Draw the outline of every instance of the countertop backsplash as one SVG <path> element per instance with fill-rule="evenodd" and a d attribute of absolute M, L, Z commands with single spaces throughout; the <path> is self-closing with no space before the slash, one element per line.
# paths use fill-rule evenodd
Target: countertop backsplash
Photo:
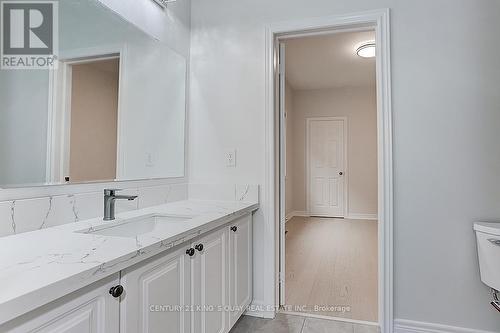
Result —
<path fill-rule="evenodd" d="M 103 191 L 49 196 L 43 196 L 34 198 L 14 200 L 0 201 L 0 237 L 27 232 L 98 217 L 103 215 Z M 132 188 L 123 190 L 120 194 L 133 195 L 138 195 L 137 199 L 133 201 L 120 200 L 116 201 L 116 213 L 134 210 L 187 199 L 188 193 L 188 185 L 184 183 Z"/>
<path fill-rule="evenodd" d="M 16 200 L 6 200 L 0 201 L 0 237 L 43 229 L 64 224 L 95 218 L 103 215 L 103 191 L 94 191 L 83 193 L 48 195 Z M 138 195 L 138 199 L 132 201 L 120 200 L 116 201 L 116 212 L 119 213 L 187 199 L 200 200 L 243 201 L 259 201 L 259 185 L 231 184 L 224 185 L 218 184 L 194 184 L 180 183 L 128 188 L 123 190 L 120 194 L 131 195 Z"/>
<path fill-rule="evenodd" d="M 188 197 L 192 200 L 205 200 L 226 201 L 259 202 L 259 185 L 239 184 L 202 184 L 194 183 L 192 184 L 188 184 Z"/>

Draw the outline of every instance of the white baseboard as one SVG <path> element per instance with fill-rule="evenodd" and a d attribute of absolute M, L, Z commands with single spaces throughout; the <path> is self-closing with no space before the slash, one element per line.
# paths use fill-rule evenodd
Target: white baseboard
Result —
<path fill-rule="evenodd" d="M 286 215 L 286 219 L 287 221 L 294 217 L 308 217 L 311 215 L 308 212 L 304 211 L 292 211 Z"/>
<path fill-rule="evenodd" d="M 350 213 L 352 214 L 348 214 L 345 218 L 347 219 L 366 220 L 378 220 L 378 218 L 377 214 L 366 214 Z M 310 217 L 311 215 L 309 212 L 305 211 L 292 211 L 286 215 L 286 220 L 288 221 L 294 217 Z"/>
<path fill-rule="evenodd" d="M 407 320 L 396 319 L 394 322 L 394 332 L 397 333 L 496 333 L 492 331 L 487 331 L 475 329 L 457 327 L 438 324 L 424 322 L 420 322 Z"/>
<path fill-rule="evenodd" d="M 254 317 L 268 319 L 274 319 L 276 315 L 275 309 L 274 306 L 267 306 L 262 303 L 263 302 L 258 301 L 254 301 L 248 308 L 247 311 L 245 311 L 244 315 Z"/>
<path fill-rule="evenodd" d="M 346 219 L 366 220 L 378 220 L 378 218 L 377 214 L 361 214 L 351 213 L 346 216 Z"/>
<path fill-rule="evenodd" d="M 375 322 L 365 321 L 345 318 L 339 317 L 335 317 L 329 316 L 319 315 L 303 312 L 286 311 L 280 310 L 279 313 L 287 315 L 297 316 L 307 318 L 312 318 L 331 321 L 351 323 L 353 324 L 369 326 L 379 326 L 379 323 Z"/>

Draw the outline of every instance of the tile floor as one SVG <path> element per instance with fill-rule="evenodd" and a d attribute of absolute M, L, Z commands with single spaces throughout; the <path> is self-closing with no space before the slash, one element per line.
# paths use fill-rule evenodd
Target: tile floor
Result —
<path fill-rule="evenodd" d="M 274 320 L 264 319 L 247 316 L 243 316 L 229 333 L 379 333 L 378 327 L 374 326 L 361 325 L 335 321 L 303 317 L 290 315 L 278 314 Z"/>

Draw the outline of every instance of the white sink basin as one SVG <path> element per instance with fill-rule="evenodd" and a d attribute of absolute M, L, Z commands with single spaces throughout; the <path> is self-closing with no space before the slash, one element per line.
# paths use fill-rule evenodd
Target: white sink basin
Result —
<path fill-rule="evenodd" d="M 111 223 L 101 226 L 77 231 L 77 233 L 92 234 L 107 236 L 134 238 L 140 235 L 151 233 L 155 233 L 167 231 L 170 229 L 174 230 L 178 224 L 191 220 L 194 216 L 162 215 L 158 214 L 151 214 L 117 222 L 115 224 Z"/>

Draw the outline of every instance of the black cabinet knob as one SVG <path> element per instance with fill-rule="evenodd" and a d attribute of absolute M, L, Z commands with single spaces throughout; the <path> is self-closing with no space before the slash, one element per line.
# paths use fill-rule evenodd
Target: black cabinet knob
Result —
<path fill-rule="evenodd" d="M 195 249 L 199 251 L 199 252 L 203 251 L 204 246 L 202 245 L 204 244 L 199 244 L 195 246 Z"/>
<path fill-rule="evenodd" d="M 239 229 L 235 226 L 234 226 L 230 228 L 232 229 L 231 230 L 234 232 L 235 232 Z"/>
<path fill-rule="evenodd" d="M 191 248 L 186 250 L 186 254 L 192 257 L 193 256 L 195 255 L 195 249 Z"/>
<path fill-rule="evenodd" d="M 342 176 L 343 174 L 343 172 L 339 172 L 339 175 Z"/>
<path fill-rule="evenodd" d="M 124 289 L 123 286 L 119 285 L 116 286 L 112 287 L 111 287 L 109 291 L 109 292 L 112 296 L 116 298 L 120 297 L 123 293 Z"/>

